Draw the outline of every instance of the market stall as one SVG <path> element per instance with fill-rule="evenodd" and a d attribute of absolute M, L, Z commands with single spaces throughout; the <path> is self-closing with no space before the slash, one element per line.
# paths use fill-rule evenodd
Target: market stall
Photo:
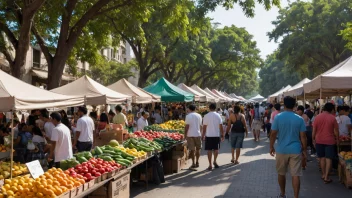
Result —
<path fill-rule="evenodd" d="M 220 99 L 216 98 L 213 96 L 209 94 L 196 85 L 195 84 L 191 86 L 191 88 L 200 93 L 206 96 L 206 101 L 209 102 L 217 103 L 219 100 Z"/>
<path fill-rule="evenodd" d="M 229 98 L 233 101 L 235 102 L 239 102 L 240 100 L 238 98 L 230 96 L 230 94 L 228 94 L 225 92 L 221 92 L 223 95 Z"/>
<path fill-rule="evenodd" d="M 308 96 L 322 99 L 326 97 L 335 96 L 346 96 L 351 94 L 352 86 L 352 57 L 349 57 L 344 61 L 327 71 L 320 75 L 316 77 L 311 81 L 303 85 L 305 95 Z"/>
<path fill-rule="evenodd" d="M 258 102 L 263 102 L 265 98 L 259 94 L 258 95 L 253 97 L 248 100 L 250 100 Z"/>
<path fill-rule="evenodd" d="M 291 88 L 291 86 L 289 85 L 287 86 L 282 88 L 278 91 L 273 94 L 269 95 L 267 99 L 267 102 L 271 103 L 275 102 L 276 99 L 276 102 L 280 102 L 279 96 L 283 94 L 283 93 Z"/>
<path fill-rule="evenodd" d="M 108 86 L 110 89 L 115 91 L 132 97 L 132 103 L 141 104 L 148 103 L 159 102 L 161 101 L 161 97 L 160 96 L 149 93 L 140 88 L 133 85 L 125 79 L 124 78 Z"/>
<path fill-rule="evenodd" d="M 215 89 L 210 90 L 213 92 L 211 93 L 215 93 L 214 94 L 219 96 L 220 97 L 225 99 L 226 100 L 228 101 L 226 102 L 231 102 L 235 100 L 224 95 L 219 91 Z"/>
<path fill-rule="evenodd" d="M 226 99 L 219 96 L 213 93 L 209 88 L 205 88 L 204 91 L 213 97 L 218 99 L 218 102 L 223 103 L 227 102 L 227 100 Z"/>
<path fill-rule="evenodd" d="M 85 75 L 75 81 L 55 89 L 51 90 L 53 92 L 66 95 L 84 97 L 86 105 L 93 105 L 114 104 L 120 104 L 128 101 L 126 100 L 131 100 L 131 96 L 126 95 L 112 90 L 104 86 Z"/>
<path fill-rule="evenodd" d="M 76 97 L 68 96 L 51 92 L 34 86 L 26 83 L 16 78 L 15 78 L 0 70 L 0 111 L 9 112 L 9 111 L 26 110 L 48 108 L 58 107 L 77 106 L 84 104 L 84 97 Z M 3 168 L 5 168 L 2 176 L 5 178 L 19 175 L 28 172 L 21 164 L 17 164 L 11 163 L 7 164 L 3 163 Z M 10 152 L 4 152 L 7 156 L 3 156 L 5 159 L 10 153 L 10 161 L 13 161 L 13 152 L 14 132 L 14 128 L 12 127 L 10 143 Z M 11 127 L 14 120 L 12 116 L 11 121 Z M 13 167 L 16 167 L 15 171 L 14 172 Z M 13 112 L 11 115 L 13 116 Z"/>
<path fill-rule="evenodd" d="M 178 87 L 187 92 L 194 94 L 195 100 L 197 102 L 206 102 L 207 100 L 206 96 L 203 94 L 202 94 L 195 90 L 190 87 L 189 87 L 183 83 L 180 83 L 178 86 Z"/>
<path fill-rule="evenodd" d="M 176 86 L 171 83 L 164 78 L 161 78 L 156 82 L 149 86 L 144 88 L 144 90 L 150 93 L 161 96 L 161 101 L 166 102 L 190 102 L 194 101 L 194 94 L 192 94 L 183 90 Z"/>

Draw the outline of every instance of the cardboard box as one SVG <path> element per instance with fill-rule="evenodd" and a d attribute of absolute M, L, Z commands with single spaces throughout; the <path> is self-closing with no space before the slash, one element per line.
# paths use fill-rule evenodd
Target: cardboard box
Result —
<path fill-rule="evenodd" d="M 147 174 L 149 175 L 144 174 L 146 173 L 141 173 L 140 176 L 140 180 L 143 181 L 147 181 L 148 178 L 148 181 L 151 181 L 153 177 L 153 168 L 151 167 L 149 168 L 148 169 L 148 173 Z"/>
<path fill-rule="evenodd" d="M 107 197 L 107 188 L 104 186 L 102 186 L 100 187 L 91 193 L 91 195 L 99 196 L 103 196 Z"/>
<path fill-rule="evenodd" d="M 101 181 L 103 181 L 107 179 L 108 177 L 108 173 L 105 173 L 101 175 Z"/>
<path fill-rule="evenodd" d="M 174 151 L 184 151 L 186 149 L 187 150 L 186 146 L 182 145 L 183 144 L 179 144 L 175 146 L 173 150 Z"/>
<path fill-rule="evenodd" d="M 94 178 L 93 180 L 92 178 L 92 180 L 88 182 L 88 188 L 92 188 L 95 184 L 96 183 Z"/>
<path fill-rule="evenodd" d="M 130 196 L 130 173 L 128 173 L 113 181 L 111 181 L 109 185 L 109 198 L 129 198 Z"/>
<path fill-rule="evenodd" d="M 182 159 L 180 158 L 178 159 L 173 159 L 172 162 L 172 171 L 173 173 L 177 173 L 181 171 L 182 161 Z"/>
<path fill-rule="evenodd" d="M 89 182 L 85 182 L 87 183 L 84 183 L 83 187 L 83 191 L 85 191 L 89 189 Z"/>
<path fill-rule="evenodd" d="M 163 166 L 163 170 L 165 175 L 172 174 L 173 174 L 172 164 L 172 160 L 163 160 L 162 162 Z"/>
<path fill-rule="evenodd" d="M 123 139 L 124 134 L 128 133 L 127 130 L 109 130 L 111 131 L 101 132 L 99 136 L 99 137 L 94 138 L 94 146 L 100 146 L 107 145 L 110 141 L 110 140 L 114 139 L 121 143 L 123 142 L 124 138 Z"/>

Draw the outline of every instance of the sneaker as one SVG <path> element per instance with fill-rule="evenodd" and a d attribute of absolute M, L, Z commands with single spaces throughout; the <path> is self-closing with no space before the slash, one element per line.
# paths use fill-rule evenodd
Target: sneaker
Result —
<path fill-rule="evenodd" d="M 282 195 L 280 194 L 276 197 L 279 198 L 286 198 L 286 195 Z"/>
<path fill-rule="evenodd" d="M 198 162 L 195 164 L 196 168 L 199 168 L 199 163 Z"/>

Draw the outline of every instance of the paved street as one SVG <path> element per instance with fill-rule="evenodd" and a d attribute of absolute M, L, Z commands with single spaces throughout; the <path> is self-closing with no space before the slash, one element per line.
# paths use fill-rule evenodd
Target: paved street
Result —
<path fill-rule="evenodd" d="M 253 141 L 253 137 L 249 133 L 249 138 L 245 139 L 244 146 L 239 165 L 234 165 L 230 164 L 231 157 L 230 148 L 230 143 L 226 141 L 222 143 L 218 163 L 221 167 L 210 172 L 205 170 L 208 166 L 206 153 L 203 149 L 200 161 L 200 167 L 198 171 L 194 171 L 184 170 L 177 174 L 167 175 L 165 183 L 158 186 L 150 184 L 147 191 L 142 187 L 133 187 L 131 190 L 131 197 L 144 198 L 176 198 L 183 197 L 198 198 L 202 197 L 207 198 L 254 197 L 276 197 L 280 191 L 277 182 L 277 177 L 274 158 L 268 154 L 269 148 L 269 141 L 264 136 L 259 143 Z M 352 197 L 352 190 L 346 189 L 343 185 L 338 182 L 338 177 L 334 176 L 330 177 L 335 181 L 327 185 L 323 183 L 319 176 L 319 172 L 316 160 L 308 163 L 308 168 L 304 171 L 304 175 L 301 179 L 301 190 L 300 197 L 314 197 L 325 198 L 334 197 L 339 198 L 348 197 Z M 293 197 L 293 191 L 290 179 L 288 176 L 287 183 L 287 197 Z"/>

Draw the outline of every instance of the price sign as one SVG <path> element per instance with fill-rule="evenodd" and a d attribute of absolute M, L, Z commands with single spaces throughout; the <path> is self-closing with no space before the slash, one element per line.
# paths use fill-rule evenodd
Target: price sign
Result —
<path fill-rule="evenodd" d="M 44 174 L 44 171 L 39 161 L 37 160 L 33 161 L 28 163 L 26 163 L 26 167 L 27 166 L 30 173 L 34 179 L 35 179 Z"/>

